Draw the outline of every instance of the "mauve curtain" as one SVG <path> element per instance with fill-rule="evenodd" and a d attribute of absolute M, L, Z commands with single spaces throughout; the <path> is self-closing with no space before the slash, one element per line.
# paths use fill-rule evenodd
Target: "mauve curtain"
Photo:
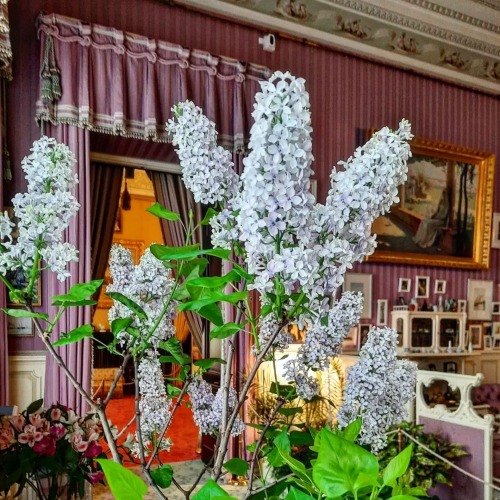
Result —
<path fill-rule="evenodd" d="M 189 212 L 192 212 L 195 225 L 201 220 L 201 209 L 200 205 L 194 202 L 192 193 L 185 188 L 181 176 L 177 174 L 173 174 L 151 171 L 151 175 L 157 201 L 168 209 L 179 214 L 184 225 L 184 227 L 188 227 L 189 217 Z M 198 244 L 202 245 L 202 232 L 200 226 L 192 235 L 190 241 L 186 242 L 183 228 L 181 224 L 160 219 L 164 241 L 169 246 L 182 246 L 188 244 Z M 204 343 L 203 339 L 204 335 L 203 321 L 201 317 L 186 310 L 185 315 L 194 343 L 202 353 Z"/>
<path fill-rule="evenodd" d="M 0 76 L 10 81 L 12 77 L 12 55 L 10 39 L 10 33 L 7 0 L 0 0 Z M 2 313 L 0 323 L 0 344 L 4 346 L 0 354 L 0 405 L 7 405 L 10 403 L 9 398 L 9 379 L 8 356 L 7 319 L 5 314 Z M 5 125 L 3 117 L 4 112 L 3 105 L 5 97 L 5 84 L 1 81 L 0 88 L 0 178 L 3 183 L 4 177 L 4 155 Z M 0 288 L 0 307 L 6 307 L 6 290 L 3 284 Z M 0 207 L 4 207 L 3 196 L 3 189 L 0 189 Z"/>
<path fill-rule="evenodd" d="M 90 170 L 91 202 L 91 267 L 92 279 L 100 279 L 104 278 L 109 256 L 110 249 L 112 244 L 114 227 L 119 203 L 121 186 L 123 173 L 123 168 L 104 164 L 92 163 Z"/>
<path fill-rule="evenodd" d="M 166 123 L 171 116 L 171 108 L 180 101 L 190 99 L 203 109 L 206 115 L 217 124 L 219 145 L 241 152 L 247 139 L 255 92 L 259 89 L 258 81 L 268 77 L 270 72 L 267 68 L 195 50 L 189 50 L 178 45 L 120 31 L 113 28 L 89 24 L 56 14 L 39 15 L 38 24 L 42 47 L 42 61 L 51 58 L 53 44 L 55 57 L 54 68 L 59 70 L 62 95 L 57 101 L 39 99 L 36 114 L 38 120 L 46 120 L 55 124 L 66 123 L 112 134 L 163 142 L 169 142 Z"/>
<path fill-rule="evenodd" d="M 72 221 L 65 235 L 66 240 L 74 244 L 79 251 L 79 261 L 70 265 L 71 278 L 62 283 L 57 280 L 54 273 L 49 273 L 44 276 L 47 281 L 47 296 L 46 300 L 55 295 L 66 293 L 72 285 L 92 280 L 91 269 L 91 202 L 90 185 L 89 134 L 88 130 L 68 125 L 60 125 L 56 127 L 49 124 L 46 131 L 47 135 L 53 137 L 67 145 L 75 155 L 77 161 L 76 170 L 79 180 L 75 194 L 80 204 L 80 208 L 77 215 Z M 89 407 L 51 356 L 47 354 L 45 394 L 45 407 L 57 401 L 74 409 L 79 414 L 84 413 Z M 88 338 L 83 341 L 58 348 L 58 352 L 65 362 L 72 373 L 86 390 L 90 389 L 92 361 L 91 352 L 91 343 Z M 58 339 L 61 332 L 67 332 L 79 326 L 91 323 L 92 316 L 91 307 L 79 307 L 67 310 L 55 328 L 51 338 L 53 342 Z M 49 313 L 52 317 L 58 309 L 49 305 Z"/>

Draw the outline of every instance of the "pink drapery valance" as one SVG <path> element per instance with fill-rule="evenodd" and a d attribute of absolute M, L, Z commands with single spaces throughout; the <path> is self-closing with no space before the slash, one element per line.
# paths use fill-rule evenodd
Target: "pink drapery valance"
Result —
<path fill-rule="evenodd" d="M 62 96 L 58 101 L 38 100 L 36 116 L 38 120 L 47 120 L 55 124 L 64 123 L 112 134 L 163 142 L 170 141 L 164 125 L 171 116 L 172 105 L 189 98 L 203 109 L 205 114 L 217 124 L 220 145 L 238 151 L 243 150 L 250 126 L 254 95 L 259 89 L 259 81 L 269 77 L 271 71 L 264 67 L 210 54 L 199 50 L 189 50 L 178 45 L 94 24 L 90 24 L 56 14 L 40 15 L 38 22 L 42 45 L 42 56 L 53 42 L 56 67 L 59 71 Z"/>

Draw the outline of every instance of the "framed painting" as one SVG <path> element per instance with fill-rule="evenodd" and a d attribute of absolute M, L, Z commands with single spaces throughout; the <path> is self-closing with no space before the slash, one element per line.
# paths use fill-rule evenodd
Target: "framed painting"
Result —
<path fill-rule="evenodd" d="M 366 343 L 368 339 L 368 335 L 373 325 L 369 324 L 359 324 L 359 349 L 363 347 Z"/>
<path fill-rule="evenodd" d="M 401 293 L 409 293 L 411 290 L 411 279 L 409 278 L 399 278 L 398 287 L 398 292 Z"/>
<path fill-rule="evenodd" d="M 350 352 L 358 350 L 358 324 L 357 326 L 352 327 L 345 338 L 344 337 L 342 348 L 343 352 Z"/>
<path fill-rule="evenodd" d="M 468 320 L 491 320 L 492 310 L 493 282 L 488 280 L 480 280 L 468 279 Z"/>
<path fill-rule="evenodd" d="M 386 299 L 378 299 L 377 302 L 377 312 L 376 323 L 378 326 L 382 326 L 387 325 L 388 317 L 388 300 Z"/>
<path fill-rule="evenodd" d="M 489 264 L 495 158 L 493 154 L 450 144 L 415 137 L 411 142 L 412 157 L 408 160 L 408 177 L 406 183 L 400 187 L 400 201 L 392 207 L 389 213 L 376 219 L 371 231 L 377 235 L 378 246 L 373 255 L 368 257 L 369 261 L 476 269 L 486 269 Z M 374 128 L 368 134 L 373 135 Z"/>
<path fill-rule="evenodd" d="M 473 348 L 479 350 L 483 349 L 483 324 L 473 324 L 469 326 L 469 340 Z"/>
<path fill-rule="evenodd" d="M 31 318 L 27 317 L 15 317 L 7 315 L 7 331 L 8 335 L 23 337 L 27 337 L 34 336 L 34 326 Z"/>
<path fill-rule="evenodd" d="M 416 276 L 415 279 L 415 286 L 416 290 L 415 295 L 416 298 L 429 298 L 430 286 L 430 277 L 426 276 Z"/>
<path fill-rule="evenodd" d="M 131 253 L 132 259 L 135 265 L 137 265 L 144 251 L 145 246 L 143 241 L 135 240 L 114 240 L 112 244 L 119 244 L 128 249 Z M 108 309 L 113 306 L 113 300 L 106 295 L 106 287 L 111 281 L 110 270 L 109 272 L 109 265 L 106 269 L 105 274 L 104 283 L 101 289 L 99 296 L 97 307 L 100 308 Z"/>
<path fill-rule="evenodd" d="M 346 273 L 345 276 L 344 287 L 344 291 L 359 292 L 363 294 L 364 300 L 363 309 L 361 313 L 361 319 L 371 319 L 372 315 L 372 309 L 371 305 L 372 299 L 372 275 L 367 273 Z"/>

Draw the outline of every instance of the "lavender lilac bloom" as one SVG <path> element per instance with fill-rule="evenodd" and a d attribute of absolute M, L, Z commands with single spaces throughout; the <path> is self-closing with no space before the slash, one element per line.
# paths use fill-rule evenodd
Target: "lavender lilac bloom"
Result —
<path fill-rule="evenodd" d="M 35 262 L 42 268 L 50 268 L 57 276 L 58 280 L 63 281 L 70 276 L 67 264 L 78 260 L 78 252 L 72 244 L 62 242 L 64 232 L 69 225 L 70 220 L 78 211 L 79 205 L 70 190 L 79 182 L 73 168 L 76 161 L 73 154 L 66 145 L 57 143 L 55 139 L 44 136 L 33 143 L 32 153 L 23 159 L 22 165 L 28 184 L 26 193 L 18 193 L 13 199 L 14 214 L 17 220 L 17 234 L 14 241 L 12 233 L 13 225 L 7 212 L 0 214 L 0 239 L 8 239 L 2 243 L 4 248 L 0 255 L 0 272 L 3 276 L 9 272 L 23 272 L 27 279 Z"/>
<path fill-rule="evenodd" d="M 408 417 L 405 405 L 413 398 L 416 381 L 416 365 L 408 360 L 396 360 L 397 333 L 388 327 L 372 329 L 369 333 L 367 342 L 361 349 L 359 362 L 349 369 L 344 396 L 344 402 L 337 414 L 339 426 L 344 427 L 359 417 L 362 417 L 362 427 L 360 437 L 360 444 L 370 444 L 373 451 L 378 451 L 386 445 L 386 431 L 393 425 Z"/>
<path fill-rule="evenodd" d="M 239 248 L 253 278 L 249 287 L 260 292 L 262 305 L 272 302 L 271 297 L 288 296 L 296 292 L 306 294 L 305 306 L 298 317 L 288 318 L 308 327 L 306 339 L 296 359 L 288 362 L 285 368 L 288 379 L 296 383 L 299 394 L 308 400 L 318 393 L 318 385 L 311 372 L 326 368 L 331 358 L 340 352 L 342 341 L 351 327 L 359 321 L 362 299 L 354 294 L 344 294 L 338 302 L 333 300 L 343 282 L 345 272 L 375 249 L 375 235 L 371 235 L 372 221 L 389 210 L 398 197 L 398 186 L 406 180 L 408 159 L 411 155 L 408 141 L 412 138 L 409 121 L 402 119 L 396 132 L 383 128 L 331 173 L 331 184 L 325 204 L 316 203 L 310 190 L 311 165 L 313 161 L 309 101 L 303 79 L 277 71 L 268 82 L 261 82 L 261 91 L 256 97 L 248 156 L 244 160 L 245 170 L 238 181 L 226 156 L 219 166 L 214 163 L 215 126 L 188 103 L 173 109 L 177 119 L 169 122 L 169 129 L 180 154 L 182 167 L 190 181 L 187 185 L 199 200 L 208 188 L 205 200 L 214 200 L 221 205 L 222 211 L 212 222 L 214 247 Z M 274 336 L 272 351 L 286 349 L 287 339 L 283 332 L 273 335 L 296 304 L 290 299 L 260 319 L 260 331 L 253 353 L 258 354 Z M 221 195 L 216 199 L 210 191 L 212 183 L 206 183 L 207 174 L 217 180 L 224 178 L 213 171 L 228 175 L 227 187 L 221 183 Z M 387 359 L 381 358 L 379 362 L 382 366 Z M 363 416 L 371 422 L 367 411 Z"/>

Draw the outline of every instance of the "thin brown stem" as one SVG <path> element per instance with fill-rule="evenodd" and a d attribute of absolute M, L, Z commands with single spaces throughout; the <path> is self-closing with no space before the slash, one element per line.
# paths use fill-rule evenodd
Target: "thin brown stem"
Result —
<path fill-rule="evenodd" d="M 117 434 L 116 439 L 118 440 L 135 421 L 135 414 L 134 414 L 127 424 L 123 427 L 121 431 Z"/>
<path fill-rule="evenodd" d="M 225 453 L 224 451 L 227 447 L 230 435 L 230 431 L 232 428 L 241 408 L 245 402 L 247 394 L 252 384 L 258 369 L 265 358 L 274 341 L 280 332 L 287 324 L 289 320 L 283 320 L 278 326 L 275 331 L 270 337 L 267 343 L 257 356 L 256 361 L 250 372 L 248 377 L 240 393 L 239 399 L 232 412 L 228 422 L 227 428 L 223 431 L 223 435 L 217 452 L 217 457 L 212 474 L 212 478 L 216 480 L 220 477 Z"/>
<path fill-rule="evenodd" d="M 204 466 L 194 482 L 193 483 L 187 493 L 188 493 L 189 496 L 194 490 L 198 484 L 201 480 L 204 474 L 212 464 L 214 457 L 213 455 L 210 460 Z"/>
<path fill-rule="evenodd" d="M 271 414 L 268 418 L 268 420 L 258 439 L 251 462 L 248 489 L 245 498 L 251 495 L 253 485 L 254 477 L 255 466 L 258 459 L 258 454 L 266 433 L 270 427 L 276 416 L 280 408 L 285 404 L 286 400 L 280 396 L 277 400 L 277 403 Z"/>
<path fill-rule="evenodd" d="M 128 352 L 124 357 L 124 359 L 118 371 L 117 372 L 111 385 L 107 395 L 103 403 L 102 403 L 104 407 L 106 407 L 110 400 L 115 390 L 119 380 L 123 374 L 126 367 L 130 359 L 131 359 L 131 356 Z"/>

